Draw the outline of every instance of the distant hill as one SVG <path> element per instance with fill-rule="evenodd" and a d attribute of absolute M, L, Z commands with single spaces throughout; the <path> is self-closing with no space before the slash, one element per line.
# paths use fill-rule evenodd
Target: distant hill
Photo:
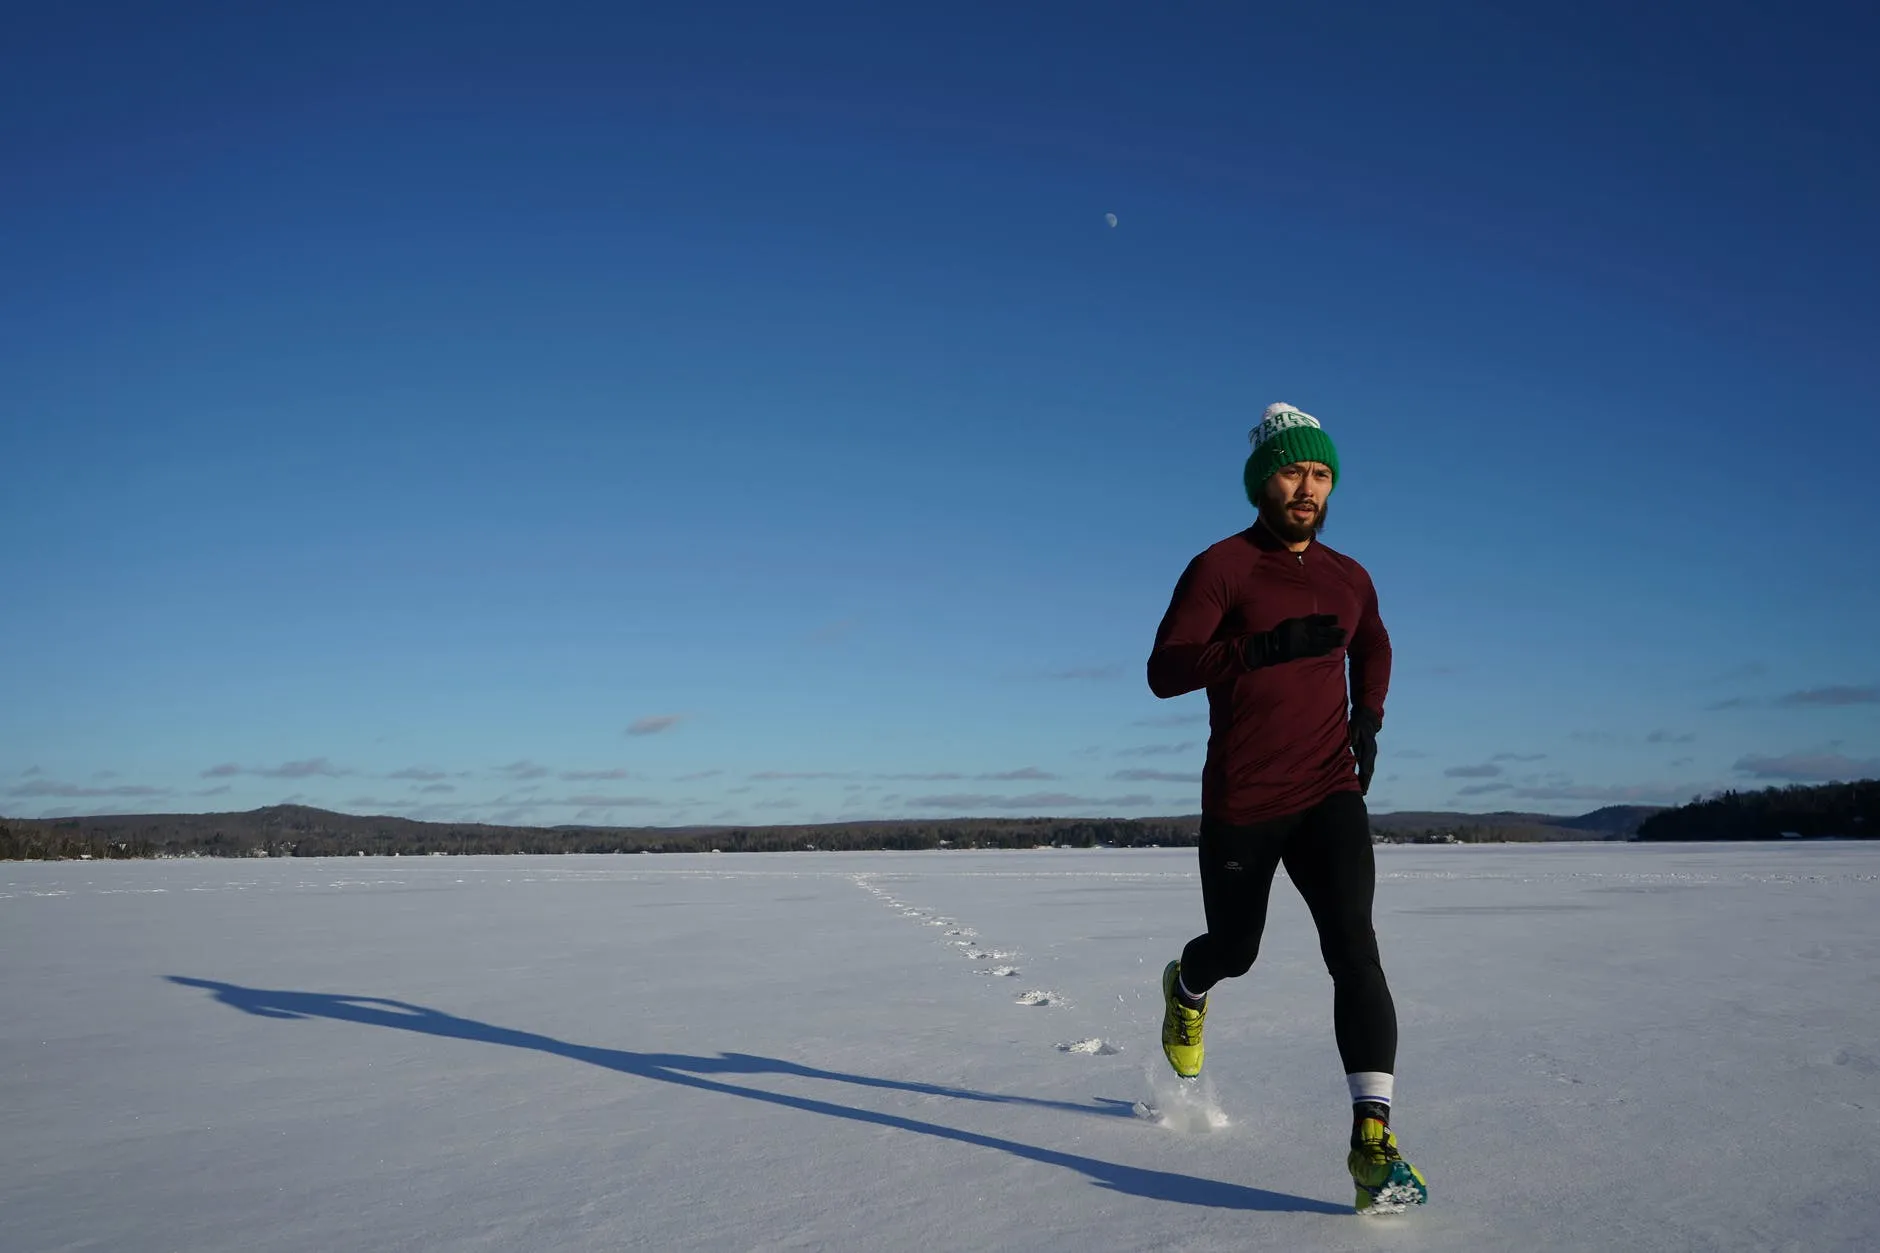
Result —
<path fill-rule="evenodd" d="M 1475 840 L 1555 841 L 1622 840 L 1633 838 L 1644 820 L 1659 811 L 1657 806 L 1608 806 L 1582 815 L 1566 816 L 1514 811 L 1472 813 L 1437 811 L 1404 811 L 1372 815 L 1372 829 L 1389 837 L 1431 836 L 1450 834 L 1466 843 Z"/>
<path fill-rule="evenodd" d="M 1198 814 L 1134 819 L 1014 818 L 911 819 L 776 826 L 607 827 L 571 825 L 535 827 L 425 821 L 386 815 L 354 815 L 299 805 L 275 805 L 249 811 L 196 814 L 101 815 L 61 819 L 0 819 L 0 860 L 49 857 L 278 856 L 594 853 L 975 848 L 1023 848 L 1041 845 L 1137 847 L 1194 845 L 1198 836 Z M 1373 815 L 1373 832 L 1384 841 L 1453 839 L 1463 842 L 1629 839 L 1648 807 L 1612 807 L 1573 817 L 1507 812 L 1488 814 L 1417 812 Z"/>
<path fill-rule="evenodd" d="M 1576 817 L 1553 819 L 1554 825 L 1619 838 L 1630 838 L 1636 835 L 1644 822 L 1665 808 L 1658 806 L 1615 805 L 1604 807 Z"/>

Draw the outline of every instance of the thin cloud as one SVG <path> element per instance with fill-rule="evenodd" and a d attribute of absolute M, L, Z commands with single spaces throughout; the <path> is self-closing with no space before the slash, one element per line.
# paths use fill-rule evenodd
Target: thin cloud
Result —
<path fill-rule="evenodd" d="M 813 645 L 823 645 L 836 642 L 852 634 L 859 625 L 859 618 L 850 617 L 832 621 L 817 628 L 807 635 L 807 642 Z"/>
<path fill-rule="evenodd" d="M 800 802 L 791 798 L 770 798 L 754 802 L 752 808 L 758 810 L 782 810 L 800 808 Z"/>
<path fill-rule="evenodd" d="M 904 803 L 906 808 L 929 809 L 986 809 L 1027 810 L 1038 813 L 1054 810 L 1104 808 L 1138 808 L 1154 803 L 1148 794 L 1134 794 L 1112 797 L 1090 797 L 1059 793 L 1035 793 L 1018 796 L 1008 796 L 974 793 L 956 793 L 908 798 Z"/>
<path fill-rule="evenodd" d="M 295 779 L 317 777 L 341 777 L 351 775 L 354 771 L 333 765 L 325 756 L 317 758 L 291 761 L 272 767 L 245 766 L 235 763 L 222 763 L 200 772 L 199 778 L 220 778 L 247 775 L 269 778 Z"/>
<path fill-rule="evenodd" d="M 1690 732 L 1676 733 L 1665 730 L 1655 730 L 1647 735 L 1646 742 L 1650 744 L 1685 744 L 1695 742 L 1695 734 Z"/>
<path fill-rule="evenodd" d="M 1768 672 L 1768 664 L 1758 661 L 1752 661 L 1737 666 L 1717 674 L 1712 675 L 1701 682 L 1708 686 L 1714 686 L 1763 678 Z"/>
<path fill-rule="evenodd" d="M 921 772 L 878 774 L 872 777 L 885 781 L 956 781 L 966 778 L 962 773 L 943 771 L 941 772 Z"/>
<path fill-rule="evenodd" d="M 1502 752 L 1494 755 L 1490 760 L 1494 762 L 1508 762 L 1529 763 L 1544 760 L 1547 755 L 1543 753 L 1521 754 L 1510 752 Z"/>
<path fill-rule="evenodd" d="M 665 714 L 641 717 L 630 724 L 625 733 L 630 736 L 644 736 L 664 733 L 674 728 L 686 719 L 684 714 Z"/>
<path fill-rule="evenodd" d="M 1500 766 L 1492 764 L 1482 764 L 1480 765 L 1466 765 L 1450 767 L 1443 772 L 1447 778 L 1492 778 L 1500 776 L 1503 772 Z"/>
<path fill-rule="evenodd" d="M 858 776 L 850 772 L 810 771 L 778 771 L 772 770 L 758 772 L 748 775 L 749 779 L 762 781 L 851 779 Z"/>
<path fill-rule="evenodd" d="M 696 781 L 720 776 L 724 771 L 717 769 L 708 769 L 675 776 L 676 781 Z"/>
<path fill-rule="evenodd" d="M 232 790 L 230 785 L 225 784 L 190 792 L 189 795 L 197 797 L 208 797 L 227 793 Z"/>
<path fill-rule="evenodd" d="M 262 777 L 281 778 L 339 777 L 352 773 L 348 770 L 335 766 L 325 757 L 286 762 L 277 767 L 258 769 L 252 772 Z"/>
<path fill-rule="evenodd" d="M 1192 725 L 1207 724 L 1209 715 L 1204 711 L 1186 712 L 1151 716 L 1135 719 L 1130 725 L 1154 728 L 1175 728 Z"/>
<path fill-rule="evenodd" d="M 1851 686 L 1843 685 L 1832 685 L 1787 693 L 1776 700 L 1777 706 L 1790 707 L 1843 706 L 1867 704 L 1880 704 L 1880 685 Z"/>
<path fill-rule="evenodd" d="M 513 780 L 524 780 L 544 778 L 553 773 L 549 768 L 527 759 L 523 759 L 498 768 L 494 771 L 499 776 Z"/>
<path fill-rule="evenodd" d="M 1191 784 L 1200 782 L 1200 773 L 1185 773 L 1146 768 L 1130 768 L 1113 772 L 1107 777 L 1113 781 L 1154 782 L 1169 782 Z"/>
<path fill-rule="evenodd" d="M 29 777 L 39 775 L 43 773 L 42 768 L 36 765 L 27 767 L 21 774 L 21 777 Z"/>
<path fill-rule="evenodd" d="M 447 777 L 446 773 L 438 770 L 420 767 L 408 767 L 384 776 L 391 780 L 411 780 L 425 782 L 437 781 Z"/>
<path fill-rule="evenodd" d="M 1740 758 L 1732 767 L 1736 772 L 1756 778 L 1797 782 L 1849 781 L 1880 776 L 1880 758 L 1856 759 L 1834 753 L 1797 753 L 1780 756 L 1750 755 Z"/>
<path fill-rule="evenodd" d="M 1509 791 L 1512 790 L 1512 785 L 1505 783 L 1490 783 L 1466 786 L 1458 789 L 1458 796 L 1476 796 Z"/>
<path fill-rule="evenodd" d="M 1141 756 L 1176 755 L 1190 751 L 1198 746 L 1198 742 L 1190 740 L 1172 744 L 1153 744 L 1136 746 L 1117 750 L 1117 756 Z"/>
<path fill-rule="evenodd" d="M 431 794 L 454 793 L 456 789 L 455 785 L 443 783 L 426 784 L 416 790 L 422 794 Z"/>
<path fill-rule="evenodd" d="M 53 797 L 70 799 L 85 798 L 146 798 L 173 795 L 171 788 L 137 785 L 119 785 L 101 787 L 62 782 L 45 778 L 36 777 L 28 781 L 17 784 L 8 790 L 6 795 L 17 798 Z"/>
<path fill-rule="evenodd" d="M 1058 779 L 1057 775 L 1032 766 L 1001 772 L 987 773 L 976 776 L 980 779 L 990 781 L 1048 781 Z"/>
<path fill-rule="evenodd" d="M 630 772 L 622 767 L 613 769 L 580 771 L 564 771 L 557 776 L 560 780 L 571 781 L 623 780 L 632 777 Z"/>
<path fill-rule="evenodd" d="M 1043 677 L 1052 680 L 1074 681 L 1079 680 L 1106 680 L 1120 677 L 1126 668 L 1118 662 L 1091 666 L 1073 667 L 1061 670 L 1046 672 Z"/>
<path fill-rule="evenodd" d="M 594 794 L 585 794 L 558 799 L 541 801 L 536 803 L 596 809 L 662 806 L 664 802 L 655 797 Z"/>
<path fill-rule="evenodd" d="M 1736 697 L 1718 701 L 1705 707 L 1712 711 L 1761 708 L 1805 709 L 1810 708 L 1830 708 L 1874 704 L 1880 704 L 1880 685 L 1829 685 L 1789 692 L 1775 697 Z"/>

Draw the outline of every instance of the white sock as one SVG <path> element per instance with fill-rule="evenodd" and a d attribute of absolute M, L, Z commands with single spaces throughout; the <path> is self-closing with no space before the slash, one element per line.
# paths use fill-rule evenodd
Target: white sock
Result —
<path fill-rule="evenodd" d="M 1182 995 L 1191 1001 L 1201 1001 L 1205 997 L 1197 996 L 1190 991 L 1178 971 L 1178 989 Z"/>
<path fill-rule="evenodd" d="M 1390 1106 L 1393 1095 L 1394 1074 L 1383 1072 L 1356 1072 L 1346 1074 L 1351 1099 L 1354 1104 L 1368 1101 Z"/>

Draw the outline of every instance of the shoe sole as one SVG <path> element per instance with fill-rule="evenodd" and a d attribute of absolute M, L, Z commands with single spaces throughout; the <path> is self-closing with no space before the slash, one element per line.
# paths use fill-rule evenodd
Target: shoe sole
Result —
<path fill-rule="evenodd" d="M 1425 1204 L 1427 1200 L 1427 1188 L 1406 1166 L 1399 1164 L 1393 1168 L 1392 1177 L 1374 1191 L 1359 1184 L 1355 1204 L 1358 1212 L 1365 1215 L 1402 1213 L 1412 1206 Z"/>

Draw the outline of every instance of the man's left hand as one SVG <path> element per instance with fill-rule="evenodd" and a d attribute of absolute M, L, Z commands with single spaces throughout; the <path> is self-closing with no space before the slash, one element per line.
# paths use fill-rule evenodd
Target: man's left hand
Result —
<path fill-rule="evenodd" d="M 1382 717 L 1366 709 L 1353 709 L 1350 721 L 1350 734 L 1351 746 L 1357 763 L 1361 794 L 1367 794 L 1374 774 L 1377 753 L 1376 738 L 1382 724 Z"/>

